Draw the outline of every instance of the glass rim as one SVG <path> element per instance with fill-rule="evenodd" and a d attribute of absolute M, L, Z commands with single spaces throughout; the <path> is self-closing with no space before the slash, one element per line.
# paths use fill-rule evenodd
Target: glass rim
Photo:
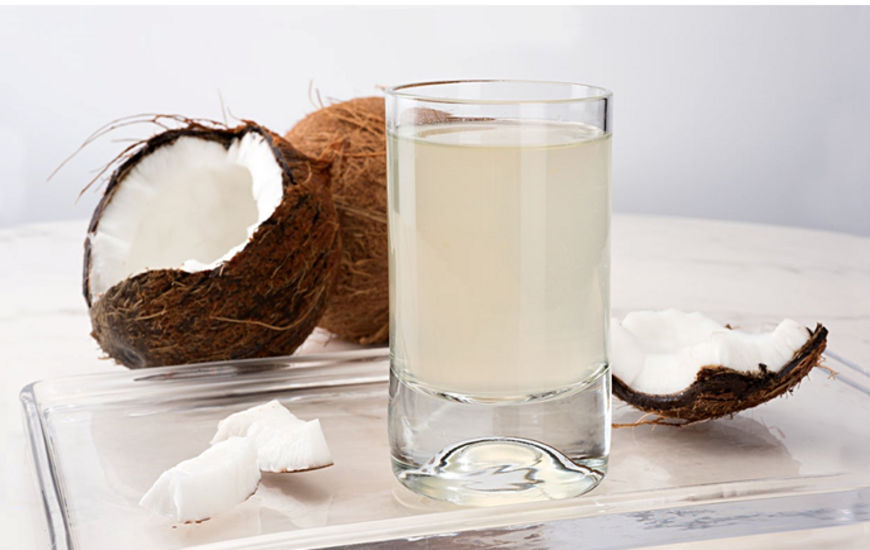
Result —
<path fill-rule="evenodd" d="M 485 105 L 515 105 L 536 104 L 541 105 L 610 100 L 613 94 L 608 89 L 593 85 L 563 81 L 520 79 L 468 79 L 466 80 L 453 80 L 431 81 L 402 84 L 387 88 L 384 93 L 389 96 L 425 102 L 452 104 Z M 588 97 L 548 99 L 473 99 L 453 98 L 430 95 L 408 91 L 420 88 L 456 84 L 469 84 L 471 83 L 487 84 L 502 83 L 545 85 L 556 85 L 593 90 L 595 94 Z"/>

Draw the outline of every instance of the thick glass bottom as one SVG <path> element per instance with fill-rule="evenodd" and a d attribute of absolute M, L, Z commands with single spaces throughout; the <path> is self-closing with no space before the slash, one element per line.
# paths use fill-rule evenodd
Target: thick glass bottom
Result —
<path fill-rule="evenodd" d="M 484 506 L 568 498 L 580 495 L 596 487 L 606 475 L 609 454 L 611 413 L 609 369 L 603 368 L 594 378 L 566 391 L 541 399 L 493 403 L 465 402 L 423 391 L 391 374 L 389 418 L 390 438 L 393 470 L 399 481 L 414 492 L 439 500 L 470 506 Z"/>

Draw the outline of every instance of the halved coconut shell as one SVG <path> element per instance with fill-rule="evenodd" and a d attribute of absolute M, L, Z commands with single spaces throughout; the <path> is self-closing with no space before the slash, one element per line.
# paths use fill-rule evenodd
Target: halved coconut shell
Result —
<path fill-rule="evenodd" d="M 326 306 L 329 290 L 339 269 L 340 251 L 337 216 L 330 193 L 328 165 L 309 158 L 274 133 L 252 122 L 230 129 L 217 129 L 196 124 L 164 132 L 150 139 L 114 172 L 91 221 L 84 259 L 84 294 L 89 307 L 94 337 L 109 356 L 131 368 L 283 355 L 291 354 L 315 328 Z M 130 276 L 95 297 L 89 283 L 93 266 L 91 239 L 97 232 L 104 211 L 135 166 L 152 153 L 186 137 L 215 142 L 227 148 L 250 133 L 259 134 L 272 151 L 281 171 L 283 197 L 271 216 L 261 223 L 244 247 L 222 265 L 206 270 L 156 269 Z"/>
<path fill-rule="evenodd" d="M 617 376 L 613 376 L 613 392 L 618 398 L 639 409 L 657 415 L 662 418 L 680 420 L 685 424 L 727 416 L 758 405 L 793 390 L 810 371 L 821 364 L 821 356 L 825 349 L 828 330 L 819 323 L 814 331 L 806 330 L 811 334 L 806 343 L 795 353 L 790 361 L 775 373 L 760 364 L 758 372 L 749 373 L 737 371 L 724 366 L 707 366 L 700 369 L 693 383 L 683 391 L 671 394 L 653 395 L 633 390 Z"/>

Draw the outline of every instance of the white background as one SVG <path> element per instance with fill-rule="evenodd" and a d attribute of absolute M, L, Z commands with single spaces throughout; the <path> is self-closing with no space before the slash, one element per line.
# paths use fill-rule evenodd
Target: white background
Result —
<path fill-rule="evenodd" d="M 298 8 L 0 8 L 0 226 L 52 219 L 90 216 L 99 195 L 89 192 L 74 206 L 78 192 L 125 144 L 105 140 L 88 147 L 48 184 L 46 176 L 100 124 L 128 115 L 153 112 L 222 118 L 219 93 L 235 117 L 252 119 L 282 133 L 313 108 L 308 96 L 311 81 L 324 95 L 343 99 L 377 92 L 376 86 L 445 78 L 520 78 L 576 81 L 609 87 L 615 92 L 614 209 L 621 212 L 676 215 L 804 226 L 870 235 L 870 8 Z M 115 137 L 143 136 L 146 128 Z"/>

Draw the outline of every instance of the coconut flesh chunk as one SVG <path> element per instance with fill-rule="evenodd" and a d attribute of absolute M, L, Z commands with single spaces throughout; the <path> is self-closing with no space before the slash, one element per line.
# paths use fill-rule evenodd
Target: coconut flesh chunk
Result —
<path fill-rule="evenodd" d="M 260 470 L 270 472 L 286 473 L 304 471 L 331 466 L 333 461 L 318 419 L 308 422 L 300 420 L 276 400 L 231 415 L 219 423 L 217 432 L 210 444 L 214 445 L 230 437 L 237 436 L 247 437 L 253 441 L 255 446 Z"/>
<path fill-rule="evenodd" d="M 94 302 L 111 287 L 127 278 L 150 270 L 172 268 L 190 272 L 214 269 L 243 249 L 259 226 L 271 216 L 282 200 L 282 171 L 272 150 L 261 134 L 249 131 L 226 147 L 219 142 L 188 136 L 178 138 L 174 143 L 159 148 L 136 164 L 115 192 L 102 214 L 96 231 L 89 235 L 91 250 L 89 289 Z"/>
<path fill-rule="evenodd" d="M 790 361 L 811 337 L 807 328 L 792 320 L 783 320 L 772 332 L 750 333 L 731 329 L 699 313 L 686 313 L 674 310 L 659 312 L 641 311 L 628 314 L 621 323 L 614 319 L 611 328 L 611 350 L 610 357 L 613 375 L 634 391 L 652 395 L 675 394 L 688 388 L 695 380 L 702 367 L 723 366 L 742 373 L 775 373 Z"/>
<path fill-rule="evenodd" d="M 257 456 L 253 441 L 244 438 L 232 437 L 212 446 L 196 457 L 182 462 L 162 474 L 140 501 L 140 505 L 157 513 L 185 523 L 202 521 L 229 510 L 244 501 L 256 491 L 261 475 L 257 463 Z"/>

